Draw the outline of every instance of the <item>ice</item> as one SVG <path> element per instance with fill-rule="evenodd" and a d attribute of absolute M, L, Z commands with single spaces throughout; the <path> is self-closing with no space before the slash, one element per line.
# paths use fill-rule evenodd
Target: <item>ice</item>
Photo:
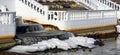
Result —
<path fill-rule="evenodd" d="M 24 53 L 30 52 L 34 52 L 38 50 L 38 47 L 29 46 L 25 46 L 19 45 L 20 46 L 16 46 L 12 48 L 9 50 L 7 51 L 11 52 Z"/>
<path fill-rule="evenodd" d="M 56 38 L 53 38 L 48 40 L 44 40 L 35 44 L 34 44 L 28 46 L 24 46 L 20 45 L 14 47 L 7 51 L 14 52 L 23 53 L 30 52 L 43 51 L 44 51 L 48 49 L 52 49 L 56 48 L 64 50 L 68 50 L 74 48 L 79 48 L 77 47 L 82 46 L 86 47 L 91 48 L 95 47 L 94 43 L 96 40 L 95 39 L 86 37 L 79 36 L 77 37 L 69 37 L 69 39 L 65 40 L 60 40 Z"/>
<path fill-rule="evenodd" d="M 46 45 L 41 42 L 41 44 L 34 44 L 30 46 L 34 47 L 38 47 L 37 51 L 38 50 L 39 51 L 43 51 L 47 49 L 48 48 L 47 45 Z"/>

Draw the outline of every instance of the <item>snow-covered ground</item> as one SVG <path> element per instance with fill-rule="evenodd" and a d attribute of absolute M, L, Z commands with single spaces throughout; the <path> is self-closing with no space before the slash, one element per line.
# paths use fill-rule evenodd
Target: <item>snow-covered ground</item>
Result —
<path fill-rule="evenodd" d="M 60 40 L 56 38 L 53 38 L 48 40 L 44 40 L 35 44 L 30 45 L 26 46 L 22 45 L 18 45 L 14 47 L 7 51 L 12 52 L 22 53 L 33 52 L 40 51 L 44 51 L 48 49 L 52 49 L 56 48 L 64 50 L 68 50 L 73 48 L 77 48 L 81 46 L 84 46 L 90 48 L 94 48 L 95 47 L 94 43 L 96 40 L 92 38 L 85 37 L 81 37 L 77 36 L 79 37 L 70 37 L 69 39 L 65 40 Z"/>

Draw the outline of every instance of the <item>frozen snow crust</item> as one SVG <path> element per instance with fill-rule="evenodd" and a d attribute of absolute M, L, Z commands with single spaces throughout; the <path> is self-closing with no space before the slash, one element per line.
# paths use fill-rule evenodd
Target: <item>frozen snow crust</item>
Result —
<path fill-rule="evenodd" d="M 18 45 L 14 47 L 7 51 L 13 52 L 22 53 L 33 52 L 40 51 L 44 51 L 48 49 L 52 49 L 57 48 L 58 49 L 67 50 L 75 48 L 80 48 L 80 46 L 82 46 L 90 48 L 94 48 L 95 47 L 94 43 L 96 40 L 92 38 L 77 36 L 79 37 L 70 37 L 69 39 L 65 40 L 60 40 L 56 38 L 53 38 L 48 40 L 44 40 L 35 44 L 29 45 Z"/>

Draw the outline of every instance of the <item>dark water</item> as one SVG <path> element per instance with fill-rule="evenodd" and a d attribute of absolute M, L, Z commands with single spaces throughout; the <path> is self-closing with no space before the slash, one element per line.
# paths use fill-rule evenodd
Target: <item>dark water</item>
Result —
<path fill-rule="evenodd" d="M 97 47 L 92 49 L 84 48 L 80 49 L 82 48 L 78 49 L 74 49 L 66 51 L 63 51 L 59 50 L 61 51 L 55 50 L 51 50 L 43 52 L 38 52 L 26 54 L 15 53 L 7 52 L 0 52 L 0 55 L 120 55 L 120 48 L 116 47 L 119 46 L 120 46 L 117 42 L 119 39 L 115 39 L 118 37 L 116 36 L 120 37 L 120 35 L 114 34 L 116 35 L 112 34 L 107 34 L 109 35 L 104 35 L 102 36 L 110 37 L 111 35 L 111 38 L 105 38 L 103 39 L 102 37 L 102 42 L 103 40 L 105 45 L 103 46 L 97 46 Z"/>

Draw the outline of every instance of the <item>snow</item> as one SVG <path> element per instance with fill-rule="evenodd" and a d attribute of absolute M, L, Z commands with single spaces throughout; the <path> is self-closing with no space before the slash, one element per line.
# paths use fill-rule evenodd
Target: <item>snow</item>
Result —
<path fill-rule="evenodd" d="M 56 48 L 64 50 L 68 50 L 74 48 L 78 48 L 80 46 L 84 46 L 90 48 L 91 48 L 95 47 L 94 43 L 96 40 L 92 38 L 77 36 L 79 37 L 70 37 L 69 39 L 65 40 L 60 40 L 56 38 L 51 39 L 47 40 L 44 40 L 35 44 L 34 44 L 27 46 L 19 45 L 14 47 L 7 51 L 12 52 L 25 53 L 30 52 L 43 51 L 47 50 L 48 49 L 52 49 Z"/>
<path fill-rule="evenodd" d="M 16 46 L 9 50 L 11 52 L 16 52 L 21 53 L 34 52 L 38 50 L 38 47 L 29 46 L 25 46 L 19 45 L 20 46 Z"/>
<path fill-rule="evenodd" d="M 55 38 L 52 39 L 48 41 L 52 42 L 52 44 L 53 44 L 59 49 L 67 50 L 70 49 L 70 46 L 65 42 Z"/>
<path fill-rule="evenodd" d="M 117 28 L 117 32 L 120 33 L 120 25 L 117 25 L 116 28 Z"/>

